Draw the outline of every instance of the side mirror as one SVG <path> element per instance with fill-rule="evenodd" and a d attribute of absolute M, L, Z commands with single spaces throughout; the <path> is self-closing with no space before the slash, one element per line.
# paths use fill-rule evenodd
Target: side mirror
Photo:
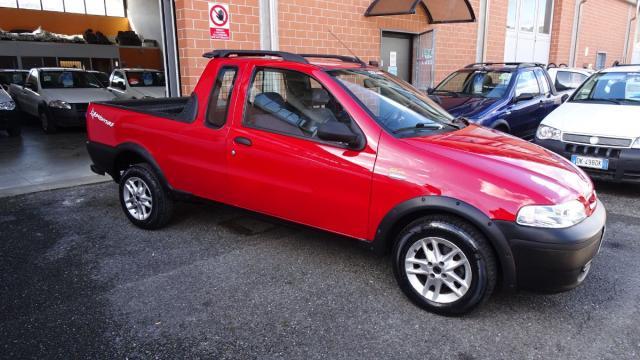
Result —
<path fill-rule="evenodd" d="M 429 87 L 426 89 L 426 93 L 429 95 L 433 94 L 433 93 L 435 89 L 433 87 Z"/>
<path fill-rule="evenodd" d="M 521 101 L 530 100 L 534 99 L 536 96 L 536 94 L 530 93 L 525 93 L 518 95 L 514 100 L 516 103 Z"/>
<path fill-rule="evenodd" d="M 346 143 L 350 146 L 355 146 L 359 144 L 360 140 L 360 135 L 354 133 L 348 125 L 344 123 L 334 121 L 330 121 L 320 125 L 317 130 L 317 134 L 318 138 L 326 141 L 330 141 Z"/>
<path fill-rule="evenodd" d="M 561 98 L 561 102 L 563 103 L 567 101 L 569 97 L 569 95 L 568 94 L 564 94 Z"/>

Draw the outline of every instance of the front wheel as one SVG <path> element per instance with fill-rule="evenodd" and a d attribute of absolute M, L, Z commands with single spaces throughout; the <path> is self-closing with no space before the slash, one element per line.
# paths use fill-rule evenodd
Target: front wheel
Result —
<path fill-rule="evenodd" d="M 173 200 L 168 192 L 164 187 L 152 167 L 145 163 L 134 165 L 125 170 L 120 180 L 119 189 L 121 206 L 128 219 L 135 225 L 141 228 L 148 229 L 157 229 L 162 227 L 168 223 L 172 215 L 173 205 Z"/>
<path fill-rule="evenodd" d="M 41 126 L 44 132 L 48 134 L 52 134 L 57 132 L 57 125 L 54 118 L 51 115 L 47 114 L 47 110 L 41 110 L 39 114 L 39 118 L 40 120 Z"/>
<path fill-rule="evenodd" d="M 492 249 L 484 235 L 471 225 L 461 219 L 451 216 L 430 215 L 417 219 L 406 226 L 397 237 L 393 253 L 393 267 L 395 276 L 403 292 L 417 305 L 429 311 L 444 315 L 459 315 L 469 312 L 487 300 L 494 290 L 497 280 L 496 260 Z"/>

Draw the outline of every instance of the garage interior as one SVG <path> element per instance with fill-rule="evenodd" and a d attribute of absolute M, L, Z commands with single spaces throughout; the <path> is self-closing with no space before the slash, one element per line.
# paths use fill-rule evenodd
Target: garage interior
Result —
<path fill-rule="evenodd" d="M 175 66 L 168 66 L 164 55 L 167 42 L 173 39 L 165 39 L 161 2 L 152 0 L 0 0 L 0 69 L 28 69 L 43 67 L 75 68 L 102 72 L 108 75 L 116 68 L 140 68 L 164 71 L 168 68 L 176 74 Z M 13 138 L 0 131 L 0 161 L 3 165 L 0 169 L 0 196 L 12 195 L 58 187 L 62 184 L 69 186 L 106 180 L 91 172 L 87 165 L 89 161 L 85 147 L 86 133 L 84 129 L 64 128 L 55 134 L 44 134 L 37 119 L 22 115 L 22 136 Z M 170 77 L 165 73 L 167 93 L 175 95 L 175 91 L 169 89 L 176 75 Z"/>

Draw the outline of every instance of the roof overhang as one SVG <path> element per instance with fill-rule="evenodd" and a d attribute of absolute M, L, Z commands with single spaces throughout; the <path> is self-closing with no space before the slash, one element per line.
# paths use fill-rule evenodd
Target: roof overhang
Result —
<path fill-rule="evenodd" d="M 421 5 L 424 9 L 431 24 L 455 23 L 474 22 L 476 19 L 473 9 L 468 0 L 374 0 L 365 12 L 364 16 L 379 16 L 396 15 L 415 14 L 417 6 Z"/>

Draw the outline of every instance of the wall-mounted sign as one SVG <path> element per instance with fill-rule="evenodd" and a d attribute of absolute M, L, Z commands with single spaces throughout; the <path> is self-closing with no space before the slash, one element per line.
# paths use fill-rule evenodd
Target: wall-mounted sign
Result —
<path fill-rule="evenodd" d="M 228 4 L 224 4 L 211 2 L 209 4 L 209 18 L 210 34 L 212 39 L 226 40 L 230 40 L 230 17 L 229 13 Z"/>

